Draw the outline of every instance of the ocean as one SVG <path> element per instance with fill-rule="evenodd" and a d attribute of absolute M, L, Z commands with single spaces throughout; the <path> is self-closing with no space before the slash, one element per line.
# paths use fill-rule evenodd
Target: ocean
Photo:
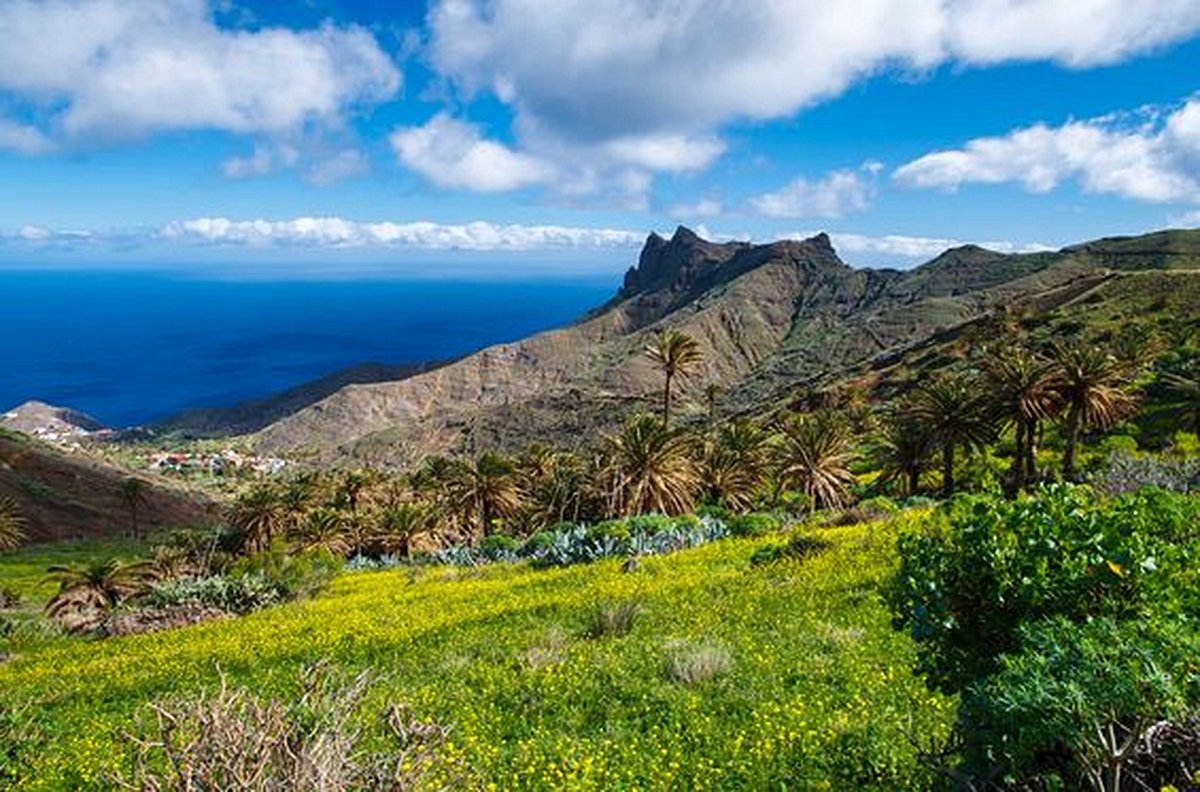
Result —
<path fill-rule="evenodd" d="M 0 411 L 32 398 L 84 411 L 110 426 L 125 427 L 154 423 L 189 408 L 226 406 L 269 395 L 360 363 L 412 363 L 449 358 L 570 322 L 611 297 L 617 287 L 616 278 L 488 282 L 383 280 L 273 281 L 218 280 L 146 272 L 0 271 Z"/>

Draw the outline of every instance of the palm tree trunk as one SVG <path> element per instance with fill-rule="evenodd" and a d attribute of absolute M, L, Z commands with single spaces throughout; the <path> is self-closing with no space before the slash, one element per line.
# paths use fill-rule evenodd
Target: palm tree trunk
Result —
<path fill-rule="evenodd" d="M 665 376 L 665 382 L 663 398 L 663 420 L 664 426 L 669 426 L 669 421 L 671 388 L 672 375 L 669 371 Z"/>
<path fill-rule="evenodd" d="M 1028 435 L 1025 450 L 1025 468 L 1024 475 L 1026 483 L 1038 481 L 1039 476 L 1036 458 L 1036 451 L 1041 435 L 1041 423 L 1035 418 L 1028 428 Z"/>
<path fill-rule="evenodd" d="M 1067 417 L 1065 447 L 1062 468 L 1062 477 L 1069 481 L 1074 479 L 1076 474 L 1076 453 L 1082 422 L 1082 411 L 1078 406 L 1073 404 L 1070 409 Z"/>
<path fill-rule="evenodd" d="M 1032 442 L 1032 433 L 1025 418 L 1018 418 L 1015 423 L 1015 442 L 1014 459 L 1009 473 L 1015 491 L 1019 491 L 1025 487 L 1025 450 L 1028 443 Z"/>
<path fill-rule="evenodd" d="M 913 465 L 908 469 L 908 480 L 907 495 L 915 495 L 919 488 L 919 483 L 921 470 L 919 466 Z"/>
<path fill-rule="evenodd" d="M 955 485 L 954 480 L 954 443 L 948 442 L 943 445 L 942 450 L 943 475 L 942 498 L 948 498 L 953 494 Z"/>

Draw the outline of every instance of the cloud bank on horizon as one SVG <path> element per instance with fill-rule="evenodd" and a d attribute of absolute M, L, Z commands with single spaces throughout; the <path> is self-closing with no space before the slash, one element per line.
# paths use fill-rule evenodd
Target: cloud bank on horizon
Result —
<path fill-rule="evenodd" d="M 1200 1 L 1188 0 L 866 0 L 727 3 L 711 0 L 438 0 L 416 10 L 385 3 L 278 4 L 197 0 L 0 0 L 0 185 L 0 248 L 36 258 L 38 251 L 79 245 L 221 245 L 251 252 L 295 246 L 325 249 L 368 247 L 450 250 L 622 250 L 675 220 L 711 225 L 718 236 L 762 239 L 786 235 L 797 220 L 824 224 L 844 249 L 881 261 L 926 257 L 957 239 L 996 240 L 991 246 L 1019 251 L 1104 233 L 1200 223 L 1200 85 Z"/>

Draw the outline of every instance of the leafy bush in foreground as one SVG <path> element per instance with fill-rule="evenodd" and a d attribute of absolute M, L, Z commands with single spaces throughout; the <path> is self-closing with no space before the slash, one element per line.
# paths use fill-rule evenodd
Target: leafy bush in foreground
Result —
<path fill-rule="evenodd" d="M 1200 678 L 1194 659 L 1200 646 L 1200 500 L 1154 489 L 1104 501 L 1087 488 L 1058 486 L 1014 502 L 979 496 L 952 500 L 923 531 L 900 538 L 901 568 L 888 590 L 897 628 L 907 629 L 918 644 L 918 667 L 931 687 L 961 695 L 959 732 L 964 744 L 965 771 L 977 780 L 1000 778 L 1009 783 L 1089 783 L 1096 789 L 1121 789 L 1122 772 L 1150 723 L 1200 711 Z"/>

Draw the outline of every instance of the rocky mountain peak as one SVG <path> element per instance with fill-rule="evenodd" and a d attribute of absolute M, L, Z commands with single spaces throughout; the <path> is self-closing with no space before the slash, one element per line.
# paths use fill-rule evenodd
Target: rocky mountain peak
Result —
<path fill-rule="evenodd" d="M 668 290 L 684 290 L 698 276 L 717 268 L 748 245 L 739 242 L 716 243 L 705 240 L 686 227 L 680 225 L 668 241 L 655 232 L 650 234 L 639 257 L 638 264 L 628 270 L 618 298 L 623 299 L 645 292 Z"/>

